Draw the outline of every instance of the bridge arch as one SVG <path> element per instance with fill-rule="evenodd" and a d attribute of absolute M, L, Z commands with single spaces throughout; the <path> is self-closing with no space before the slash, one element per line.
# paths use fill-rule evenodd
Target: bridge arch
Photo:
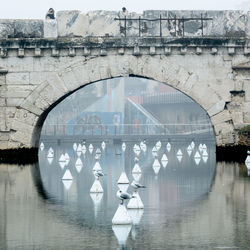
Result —
<path fill-rule="evenodd" d="M 219 119 L 214 120 L 213 116 L 224 110 L 225 103 L 223 100 L 209 84 L 204 85 L 199 79 L 199 76 L 195 70 L 191 71 L 183 66 L 168 60 L 168 56 L 157 55 L 153 56 L 147 55 L 136 56 L 132 55 L 119 55 L 115 54 L 106 56 L 95 56 L 87 58 L 83 58 L 75 63 L 66 65 L 64 68 L 52 73 L 48 73 L 45 81 L 37 84 L 37 86 L 26 99 L 22 102 L 17 110 L 12 126 L 14 132 L 13 137 L 19 144 L 19 146 L 28 147 L 38 147 L 41 130 L 44 122 L 49 111 L 69 95 L 81 88 L 89 84 L 99 81 L 112 78 L 133 76 L 151 79 L 168 85 L 182 92 L 193 99 L 197 103 L 206 111 L 211 119 L 212 124 L 215 130 L 217 146 L 219 145 L 222 130 L 222 126 L 216 121 Z M 231 126 L 227 129 L 232 133 L 234 127 Z"/>

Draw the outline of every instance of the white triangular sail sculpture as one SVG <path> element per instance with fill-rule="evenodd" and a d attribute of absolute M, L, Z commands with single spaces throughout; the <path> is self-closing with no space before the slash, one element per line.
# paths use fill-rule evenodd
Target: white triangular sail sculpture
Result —
<path fill-rule="evenodd" d="M 248 155 L 245 161 L 245 164 L 249 172 L 250 168 L 250 155 Z"/>
<path fill-rule="evenodd" d="M 178 156 L 182 156 L 183 155 L 181 149 L 179 149 L 176 154 Z"/>
<path fill-rule="evenodd" d="M 132 175 L 135 181 L 139 182 L 141 178 L 142 174 L 140 173 L 132 173 Z"/>
<path fill-rule="evenodd" d="M 121 225 L 131 224 L 132 222 L 131 217 L 130 217 L 126 208 L 125 204 L 119 204 L 118 208 L 112 220 L 112 224 Z"/>
<path fill-rule="evenodd" d="M 161 142 L 159 141 L 158 141 L 155 146 L 158 152 L 160 150 L 161 146 Z"/>
<path fill-rule="evenodd" d="M 71 173 L 70 170 L 67 169 L 64 174 L 62 178 L 62 180 L 72 180 L 73 178 Z"/>
<path fill-rule="evenodd" d="M 76 151 L 78 157 L 80 157 L 82 153 L 82 148 L 81 144 L 79 144 Z"/>
<path fill-rule="evenodd" d="M 103 151 L 104 150 L 105 150 L 106 147 L 106 143 L 103 141 L 101 145 Z"/>
<path fill-rule="evenodd" d="M 62 153 L 59 159 L 59 164 L 62 170 L 63 168 L 64 170 L 65 165 L 66 167 L 66 161 L 64 153 L 63 155 Z"/>
<path fill-rule="evenodd" d="M 168 142 L 166 146 L 167 151 L 170 152 L 171 148 L 171 144 Z"/>
<path fill-rule="evenodd" d="M 54 158 L 52 157 L 47 157 L 48 163 L 51 165 L 53 161 Z"/>
<path fill-rule="evenodd" d="M 92 153 L 94 148 L 92 144 L 89 145 L 89 151 L 91 155 Z"/>
<path fill-rule="evenodd" d="M 161 166 L 159 160 L 156 158 L 153 163 L 153 167 L 160 167 Z"/>
<path fill-rule="evenodd" d="M 77 149 L 77 144 L 75 142 L 73 145 L 73 149 L 76 153 Z"/>
<path fill-rule="evenodd" d="M 44 143 L 42 141 L 40 145 L 40 150 L 43 151 L 44 149 Z"/>
<path fill-rule="evenodd" d="M 129 181 L 127 176 L 125 172 L 122 172 L 121 176 L 120 177 L 117 182 L 119 184 L 129 184 Z"/>
<path fill-rule="evenodd" d="M 82 160 L 79 158 L 77 158 L 75 165 L 77 172 L 80 173 L 82 169 L 83 165 Z"/>
<path fill-rule="evenodd" d="M 93 168 L 93 172 L 96 171 L 102 171 L 102 169 L 100 164 L 97 160 Z"/>
<path fill-rule="evenodd" d="M 182 157 L 184 156 L 181 155 L 177 155 L 177 159 L 180 163 L 182 161 Z"/>
<path fill-rule="evenodd" d="M 208 157 L 208 154 L 206 150 L 207 149 L 203 149 L 202 156 L 204 157 Z"/>
<path fill-rule="evenodd" d="M 203 162 L 206 163 L 207 163 L 208 157 L 209 156 L 202 156 Z"/>
<path fill-rule="evenodd" d="M 83 150 L 81 150 L 83 155 L 85 155 L 85 154 L 87 150 L 85 145 L 82 145 L 81 149 Z"/>
<path fill-rule="evenodd" d="M 69 164 L 70 160 L 69 154 L 66 152 L 64 155 L 66 166 Z"/>
<path fill-rule="evenodd" d="M 194 158 L 201 158 L 201 156 L 199 152 L 197 151 L 194 156 Z"/>
<path fill-rule="evenodd" d="M 142 172 L 140 166 L 139 168 L 139 164 L 137 162 L 134 166 L 133 171 L 132 169 L 132 173 L 141 173 Z"/>
<path fill-rule="evenodd" d="M 119 245 L 121 246 L 125 246 L 126 244 L 127 239 L 132 227 L 131 224 L 126 224 L 128 225 L 114 225 L 113 224 L 112 229 L 117 239 Z"/>
<path fill-rule="evenodd" d="M 191 145 L 192 149 L 194 149 L 195 145 L 196 144 L 192 141 L 190 145 Z"/>
<path fill-rule="evenodd" d="M 124 152 L 126 149 L 126 145 L 124 141 L 122 144 L 122 151 Z"/>
<path fill-rule="evenodd" d="M 190 156 L 192 152 L 192 148 L 190 144 L 187 148 L 187 152 L 189 156 Z"/>
<path fill-rule="evenodd" d="M 48 151 L 47 157 L 49 158 L 53 158 L 54 156 L 54 150 L 50 147 Z"/>
<path fill-rule="evenodd" d="M 198 148 L 201 153 L 203 150 L 203 145 L 201 144 L 199 144 Z"/>
<path fill-rule="evenodd" d="M 144 210 L 142 209 L 128 209 L 128 212 L 132 220 L 132 224 L 134 225 L 138 225 L 139 224 L 141 219 L 144 212 Z"/>
<path fill-rule="evenodd" d="M 102 193 L 103 191 L 103 189 L 99 180 L 96 179 L 93 184 L 90 190 L 91 193 Z"/>
<path fill-rule="evenodd" d="M 199 164 L 201 160 L 201 158 L 194 158 L 196 165 L 200 165 Z"/>
<path fill-rule="evenodd" d="M 66 190 L 69 190 L 73 182 L 72 180 L 62 180 L 64 187 Z"/>
<path fill-rule="evenodd" d="M 161 157 L 161 162 L 164 168 L 166 167 L 168 163 L 168 159 L 166 155 L 167 154 L 163 154 L 162 159 Z"/>
<path fill-rule="evenodd" d="M 138 192 L 134 191 L 136 192 L 133 192 L 133 196 L 135 196 L 135 198 L 131 198 L 128 203 L 127 208 L 132 209 L 143 209 L 144 207 L 143 203 L 140 197 Z"/>

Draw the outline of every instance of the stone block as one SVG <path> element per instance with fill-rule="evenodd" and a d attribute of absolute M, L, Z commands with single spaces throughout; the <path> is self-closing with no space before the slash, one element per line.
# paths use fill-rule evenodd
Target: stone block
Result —
<path fill-rule="evenodd" d="M 60 55 L 60 51 L 58 49 L 54 48 L 52 48 L 51 52 L 51 56 L 54 57 L 59 57 Z"/>
<path fill-rule="evenodd" d="M 34 52 L 34 56 L 37 57 L 41 57 L 42 55 L 42 53 L 41 48 L 35 48 Z"/>
<path fill-rule="evenodd" d="M 24 146 L 19 142 L 10 140 L 8 143 L 8 149 L 14 149 L 21 148 Z"/>
<path fill-rule="evenodd" d="M 234 110 L 236 111 L 231 111 L 231 114 L 234 126 L 237 128 L 239 125 L 243 124 L 243 113 L 242 111 L 238 111 Z"/>
<path fill-rule="evenodd" d="M 7 57 L 8 53 L 8 50 L 5 48 L 0 48 L 0 57 L 3 58 Z"/>
<path fill-rule="evenodd" d="M 198 55 L 202 54 L 202 48 L 201 47 L 197 47 L 196 50 L 196 54 Z"/>
<path fill-rule="evenodd" d="M 234 55 L 235 53 L 235 48 L 233 47 L 229 47 L 228 50 L 228 54 L 230 55 Z"/>
<path fill-rule="evenodd" d="M 24 102 L 20 104 L 20 107 L 25 109 L 39 116 L 40 115 L 43 113 L 43 110 L 42 110 L 34 105 L 34 104 L 26 100 L 25 102 L 24 100 Z"/>
<path fill-rule="evenodd" d="M 10 138 L 11 141 L 18 142 L 20 146 L 18 147 L 31 147 L 31 139 L 32 133 L 30 133 L 23 131 L 16 131 L 15 133 L 11 133 Z M 9 146 L 10 148 L 10 144 L 9 142 Z"/>
<path fill-rule="evenodd" d="M 40 109 L 44 111 L 48 109 L 53 102 L 52 100 L 51 100 L 50 101 L 48 96 L 46 96 L 46 100 L 44 99 L 44 95 L 46 94 L 42 93 L 41 92 L 42 96 L 39 96 L 34 103 L 35 106 Z M 52 99 L 53 97 L 50 98 Z"/>
<path fill-rule="evenodd" d="M 74 57 L 76 54 L 75 48 L 69 48 L 69 56 Z"/>
<path fill-rule="evenodd" d="M 140 50 L 139 46 L 135 46 L 133 51 L 133 55 L 137 56 L 140 55 Z"/>
<path fill-rule="evenodd" d="M 242 91 L 243 89 L 243 81 L 234 81 L 234 91 Z"/>
<path fill-rule="evenodd" d="M 8 141 L 9 139 L 9 134 L 11 133 L 7 132 L 0 132 L 0 144 L 4 141 Z"/>
<path fill-rule="evenodd" d="M 245 100 L 246 102 L 250 102 L 250 82 L 248 79 L 247 81 L 245 80 L 243 84 L 243 89 L 245 92 Z"/>
<path fill-rule="evenodd" d="M 28 85 L 30 82 L 29 73 L 8 73 L 6 76 L 6 84 L 9 85 Z"/>
<path fill-rule="evenodd" d="M 24 57 L 25 55 L 25 50 L 21 48 L 19 48 L 17 52 L 17 56 L 20 57 Z"/>
<path fill-rule="evenodd" d="M 211 49 L 211 54 L 214 55 L 218 53 L 218 48 L 214 47 Z"/>
<path fill-rule="evenodd" d="M 7 38 L 14 37 L 14 20 L 0 20 L 0 38 L 3 39 Z"/>
<path fill-rule="evenodd" d="M 150 46 L 149 53 L 151 55 L 155 55 L 156 54 L 156 50 L 155 46 Z"/>
<path fill-rule="evenodd" d="M 47 109 L 47 108 L 65 94 L 62 92 L 54 85 L 47 84 L 40 92 L 39 94 L 41 98 L 38 98 L 35 103 L 38 107 L 44 110 Z"/>
<path fill-rule="evenodd" d="M 164 52 L 165 55 L 170 55 L 171 53 L 171 47 L 165 47 Z"/>
<path fill-rule="evenodd" d="M 11 129 L 21 132 L 27 133 L 31 133 L 32 134 L 34 127 L 22 121 L 15 119 L 14 118 L 11 125 Z"/>
<path fill-rule="evenodd" d="M 4 98 L 0 98 L 0 108 L 3 107 L 7 106 L 6 105 L 6 99 Z"/>
<path fill-rule="evenodd" d="M 45 19 L 44 21 L 43 19 L 44 25 L 44 38 L 57 38 L 58 34 L 57 29 L 57 20 L 55 20 Z"/>
<path fill-rule="evenodd" d="M 185 55 L 187 52 L 187 48 L 186 47 L 182 47 L 180 50 L 180 54 L 183 55 Z"/>
<path fill-rule="evenodd" d="M 73 73 L 71 68 L 68 68 L 63 71 L 59 72 L 58 75 L 62 80 L 63 81 L 66 88 L 71 91 L 79 87 L 80 85 L 80 83 Z"/>
<path fill-rule="evenodd" d="M 6 105 L 9 107 L 16 107 L 18 106 L 23 102 L 24 98 L 6 98 Z"/>
<path fill-rule="evenodd" d="M 211 117 L 210 116 L 212 124 L 215 125 L 228 121 L 232 120 L 231 114 L 230 114 L 228 110 L 224 110 L 221 112 L 216 114 Z"/>
<path fill-rule="evenodd" d="M 224 110 L 225 106 L 225 101 L 223 100 L 221 100 L 214 105 L 207 111 L 210 117 L 215 115 L 220 112 Z"/>
<path fill-rule="evenodd" d="M 16 113 L 15 114 L 15 119 L 16 119 L 26 124 L 28 124 L 32 126 L 34 126 L 37 120 L 38 116 L 24 109 L 17 109 Z"/>
<path fill-rule="evenodd" d="M 123 48 L 119 48 L 118 51 L 119 56 L 120 55 L 124 55 L 125 51 L 125 49 Z"/>
<path fill-rule="evenodd" d="M 0 139 L 0 150 L 9 149 L 8 145 L 8 141 L 1 141 Z"/>
<path fill-rule="evenodd" d="M 42 38 L 44 34 L 44 27 L 43 20 L 22 20 L 18 19 L 20 20 L 14 20 L 14 37 L 17 38 Z"/>
<path fill-rule="evenodd" d="M 107 56 L 107 50 L 103 48 L 100 50 L 100 56 Z"/>

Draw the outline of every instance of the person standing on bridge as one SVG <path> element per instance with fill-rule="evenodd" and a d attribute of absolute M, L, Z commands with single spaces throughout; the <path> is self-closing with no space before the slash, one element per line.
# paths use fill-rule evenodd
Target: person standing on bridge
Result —
<path fill-rule="evenodd" d="M 55 12 L 53 8 L 50 8 L 47 13 L 45 18 L 48 19 L 55 19 Z"/>

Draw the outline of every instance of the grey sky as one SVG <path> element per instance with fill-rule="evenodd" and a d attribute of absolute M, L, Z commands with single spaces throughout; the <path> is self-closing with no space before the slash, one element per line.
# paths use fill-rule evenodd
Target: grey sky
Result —
<path fill-rule="evenodd" d="M 211 0 L 207 1 L 201 0 L 145 0 L 144 1 L 140 0 L 0 0 L 2 1 L 0 9 L 0 19 L 7 18 L 32 18 L 43 19 L 49 7 L 53 7 L 56 11 L 63 10 L 80 10 L 83 12 L 87 12 L 90 10 L 96 10 L 100 9 L 107 10 L 120 10 L 124 6 L 130 11 L 134 11 L 140 13 L 144 10 L 149 9 L 164 9 L 168 10 L 179 9 L 194 9 L 196 10 L 201 9 L 212 10 L 219 9 L 217 10 L 226 9 L 239 9 L 241 8 L 245 10 L 250 9 L 250 1 L 228 0 Z"/>

